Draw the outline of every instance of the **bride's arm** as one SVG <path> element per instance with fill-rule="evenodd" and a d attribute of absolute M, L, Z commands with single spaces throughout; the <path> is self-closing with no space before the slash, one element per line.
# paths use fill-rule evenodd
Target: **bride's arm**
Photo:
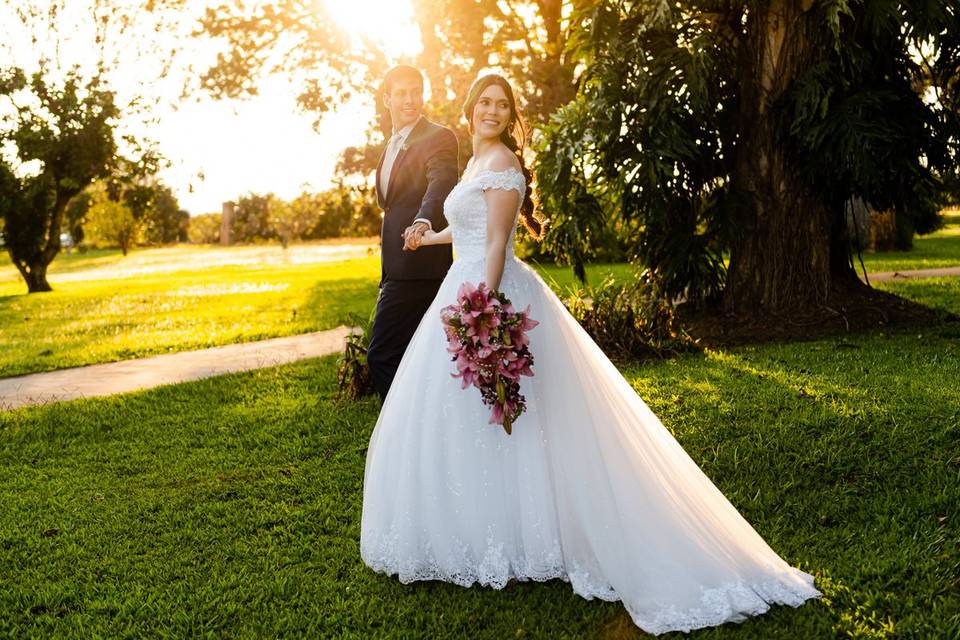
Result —
<path fill-rule="evenodd" d="M 487 189 L 484 193 L 488 210 L 487 221 L 486 256 L 486 277 L 485 281 L 488 287 L 495 290 L 499 289 L 504 267 L 507 245 L 509 241 L 519 203 L 520 194 L 515 189 Z"/>
<path fill-rule="evenodd" d="M 429 230 L 424 233 L 418 246 L 449 244 L 452 242 L 452 228 L 448 226 L 439 232 L 436 232 Z M 415 249 L 417 247 L 411 247 Z"/>

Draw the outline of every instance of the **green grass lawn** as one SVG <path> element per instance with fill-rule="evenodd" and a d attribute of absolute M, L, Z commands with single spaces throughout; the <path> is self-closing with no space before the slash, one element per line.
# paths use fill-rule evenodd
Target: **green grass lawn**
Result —
<path fill-rule="evenodd" d="M 960 267 L 960 214 L 945 216 L 946 225 L 943 229 L 927 236 L 919 236 L 914 239 L 914 249 L 908 252 L 882 252 L 861 254 L 868 273 L 949 267 Z M 855 257 L 858 273 L 860 267 Z"/>
<path fill-rule="evenodd" d="M 0 413 L 0 637 L 226 637 L 638 638 L 620 604 L 581 600 L 562 582 L 519 584 L 502 592 L 437 583 L 405 585 L 364 568 L 358 546 L 364 454 L 378 412 L 375 400 L 342 405 L 333 399 L 335 362 L 330 358 L 118 396 Z M 816 576 L 826 598 L 796 610 L 781 608 L 748 623 L 697 632 L 695 638 L 960 638 L 960 386 L 960 328 L 950 324 L 930 329 L 711 351 L 622 369 L 626 376 L 702 468 L 779 553 Z M 194 269 L 186 252 L 174 278 L 167 268 L 171 257 L 145 254 L 138 264 L 154 265 L 133 278 L 84 280 L 91 271 L 129 263 L 109 253 L 84 257 L 54 294 L 0 293 L 0 365 L 4 371 L 87 362 L 330 327 L 371 308 L 379 269 L 376 256 L 339 264 L 219 264 Z M 884 283 L 882 288 L 960 314 L 960 278 Z M 540 267 L 561 294 L 575 285 L 568 268 Z M 590 281 L 629 274 L 626 265 L 594 265 Z M 45 332 L 31 333 L 29 322 L 40 322 Z"/>
<path fill-rule="evenodd" d="M 287 257 L 279 247 L 237 247 L 227 249 L 187 246 L 137 251 L 124 258 L 116 250 L 66 255 L 54 263 L 50 278 L 54 292 L 28 295 L 12 266 L 0 267 L 0 378 L 9 376 L 309 332 L 367 320 L 375 302 L 381 266 L 377 254 L 341 262 L 310 262 L 306 253 L 299 262 L 297 253 L 310 247 L 293 247 Z M 569 291 L 576 283 L 569 267 L 543 266 L 540 271 L 561 291 Z M 590 266 L 589 277 L 597 282 L 610 273 L 623 278 L 631 271 L 628 264 Z"/>
<path fill-rule="evenodd" d="M 304 259 L 323 251 L 368 246 L 378 243 L 378 238 L 336 238 L 296 244 L 285 252 L 279 244 L 242 245 L 232 246 L 180 244 L 155 248 L 139 248 L 131 250 L 125 257 L 119 249 L 91 249 L 83 251 L 61 251 L 49 267 L 50 280 L 54 285 L 66 274 L 97 270 L 106 270 L 105 276 L 116 277 L 123 275 L 122 271 L 143 268 L 154 268 L 161 272 L 169 272 L 195 269 L 199 263 L 214 264 L 289 263 L 299 258 Z M 6 250 L 0 250 L 0 285 L 14 285 L 8 291 L 21 293 L 26 290 Z"/>
<path fill-rule="evenodd" d="M 52 293 L 0 296 L 0 376 L 6 376 L 261 339 L 331 328 L 357 317 L 366 318 L 375 299 L 380 265 L 375 257 L 341 263 L 288 266 L 227 266 L 171 274 L 163 273 L 116 280 L 98 280 L 63 283 Z"/>
<path fill-rule="evenodd" d="M 0 637 L 348 638 L 639 638 L 620 604 L 581 600 L 563 581 L 519 584 L 503 591 L 436 583 L 402 584 L 365 568 L 358 547 L 364 455 L 378 409 L 374 400 L 342 405 L 333 400 L 335 361 L 328 358 L 116 397 L 72 402 L 0 414 Z M 788 561 L 813 573 L 826 598 L 795 610 L 781 607 L 758 619 L 692 634 L 702 639 L 960 638 L 960 386 L 960 331 L 955 324 L 909 334 L 848 336 L 811 342 L 733 349 L 626 367 L 623 372 L 697 462 L 761 534 Z"/>
<path fill-rule="evenodd" d="M 941 278 L 929 278 L 907 281 L 897 280 L 877 283 L 875 287 L 921 303 L 931 307 L 942 309 L 951 312 L 956 315 L 960 315 L 960 277 L 943 277 Z"/>

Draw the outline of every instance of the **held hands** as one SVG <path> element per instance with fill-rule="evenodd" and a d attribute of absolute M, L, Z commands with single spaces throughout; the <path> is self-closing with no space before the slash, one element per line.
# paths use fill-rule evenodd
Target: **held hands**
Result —
<path fill-rule="evenodd" d="M 405 229 L 402 235 L 404 242 L 403 250 L 408 251 L 415 251 L 423 244 L 429 244 L 429 239 L 434 233 L 425 222 L 416 222 Z"/>

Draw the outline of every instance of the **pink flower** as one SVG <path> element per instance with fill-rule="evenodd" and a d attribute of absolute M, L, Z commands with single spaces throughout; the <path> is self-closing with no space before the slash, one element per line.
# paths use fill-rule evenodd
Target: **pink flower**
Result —
<path fill-rule="evenodd" d="M 526 332 L 537 326 L 537 322 L 529 318 L 529 306 L 522 312 L 517 312 L 511 303 L 502 293 L 490 290 L 483 282 L 476 286 L 465 281 L 459 288 L 457 303 L 449 305 L 441 311 L 441 319 L 448 342 L 447 350 L 455 363 L 456 371 L 452 376 L 461 379 L 462 388 L 475 387 L 480 391 L 483 402 L 491 408 L 491 423 L 500 424 L 509 435 L 512 431 L 512 423 L 526 410 L 525 397 L 520 393 L 519 380 L 520 376 L 533 376 L 533 357 L 529 350 L 529 339 Z"/>

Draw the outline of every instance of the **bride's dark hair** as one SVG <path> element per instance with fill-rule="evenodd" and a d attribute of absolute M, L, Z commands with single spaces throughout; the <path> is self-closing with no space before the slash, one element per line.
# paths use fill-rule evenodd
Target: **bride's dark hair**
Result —
<path fill-rule="evenodd" d="M 532 176 L 524 161 L 523 154 L 524 143 L 526 136 L 525 126 L 517 108 L 515 97 L 510 83 L 503 77 L 497 74 L 488 74 L 477 79 L 470 88 L 463 110 L 468 126 L 468 130 L 473 133 L 472 117 L 474 109 L 482 93 L 490 86 L 496 85 L 502 88 L 508 99 L 510 110 L 510 119 L 506 127 L 500 136 L 500 141 L 515 154 L 519 161 L 526 183 L 526 189 L 520 211 L 522 223 L 536 239 L 540 239 L 544 227 L 534 214 L 535 206 L 532 197 Z"/>

